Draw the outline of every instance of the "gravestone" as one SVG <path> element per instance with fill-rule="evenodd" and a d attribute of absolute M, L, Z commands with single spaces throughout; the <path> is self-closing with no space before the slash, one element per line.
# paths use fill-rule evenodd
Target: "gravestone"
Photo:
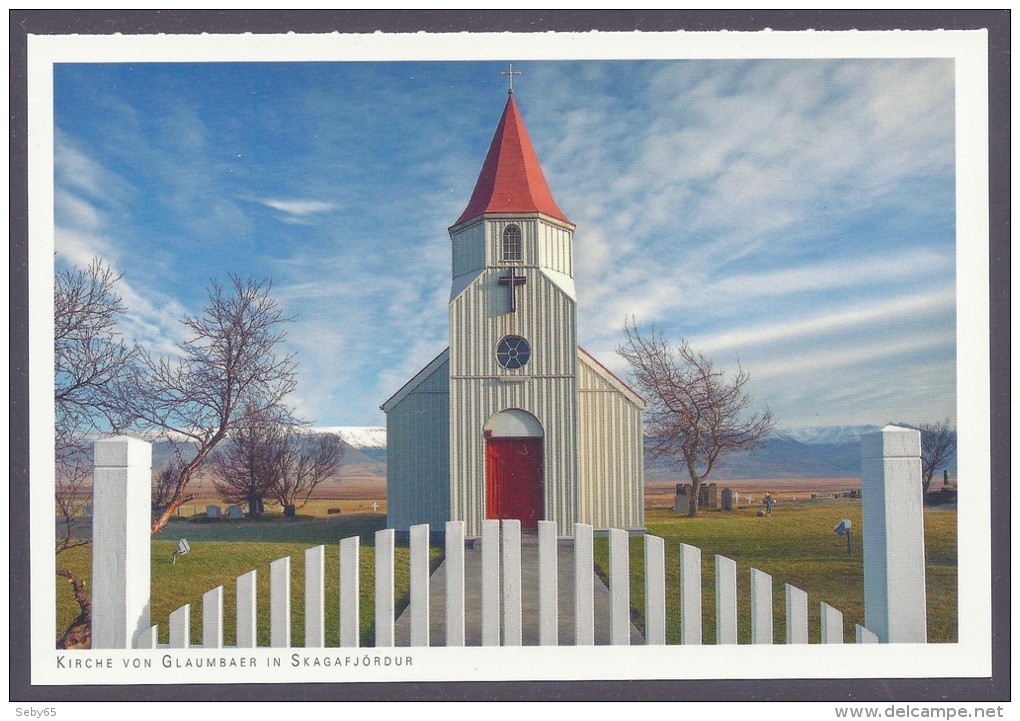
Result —
<path fill-rule="evenodd" d="M 220 519 L 222 512 L 220 506 L 216 505 L 207 505 L 206 510 L 206 514 L 208 518 Z"/>
<path fill-rule="evenodd" d="M 226 510 L 226 517 L 229 519 L 244 519 L 244 514 L 243 509 L 237 505 L 229 505 Z"/>
<path fill-rule="evenodd" d="M 721 494 L 721 506 L 723 511 L 732 511 L 734 507 L 734 492 L 729 488 L 724 488 Z"/>
<path fill-rule="evenodd" d="M 700 508 L 712 510 L 719 508 L 719 499 L 717 485 L 716 483 L 711 483 L 706 485 L 702 485 L 699 489 L 698 504 Z"/>
<path fill-rule="evenodd" d="M 93 504 L 84 504 L 81 509 L 81 514 L 83 518 L 91 518 L 93 515 Z"/>
<path fill-rule="evenodd" d="M 688 514 L 690 511 L 690 484 L 676 484 L 676 494 L 673 508 L 673 512 L 679 514 Z"/>

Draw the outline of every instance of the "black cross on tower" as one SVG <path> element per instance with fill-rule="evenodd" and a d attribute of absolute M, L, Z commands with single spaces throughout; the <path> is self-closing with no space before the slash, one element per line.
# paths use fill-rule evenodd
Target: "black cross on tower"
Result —
<path fill-rule="evenodd" d="M 516 287 L 526 284 L 526 277 L 516 275 L 516 268 L 511 267 L 507 275 L 499 277 L 498 281 L 500 285 L 508 285 L 510 302 L 510 312 L 516 312 Z"/>
<path fill-rule="evenodd" d="M 513 93 L 513 77 L 522 75 L 520 72 L 513 71 L 511 62 L 508 66 L 508 71 L 502 72 L 501 73 L 502 76 L 508 76 L 509 82 L 509 90 L 508 92 L 511 96 Z"/>

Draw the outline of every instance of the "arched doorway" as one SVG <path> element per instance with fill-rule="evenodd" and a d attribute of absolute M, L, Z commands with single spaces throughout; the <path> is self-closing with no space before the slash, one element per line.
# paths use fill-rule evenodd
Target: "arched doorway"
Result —
<path fill-rule="evenodd" d="M 537 529 L 537 521 L 544 519 L 544 433 L 540 422 L 531 414 L 519 409 L 509 409 L 493 416 L 485 426 L 486 458 L 486 517 L 492 519 L 519 519 L 523 529 Z"/>

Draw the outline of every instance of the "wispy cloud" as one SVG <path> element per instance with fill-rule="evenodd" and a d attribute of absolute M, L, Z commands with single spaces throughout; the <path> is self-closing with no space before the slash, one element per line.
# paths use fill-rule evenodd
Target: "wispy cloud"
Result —
<path fill-rule="evenodd" d="M 807 336 L 814 338 L 824 334 L 843 333 L 854 327 L 892 320 L 903 320 L 923 314 L 952 314 L 955 306 L 955 293 L 951 291 L 936 291 L 900 298 L 888 299 L 837 312 L 811 316 L 792 321 L 774 322 L 759 326 L 736 329 L 708 336 L 691 338 L 691 342 L 697 347 L 710 351 L 748 348 L 757 345 Z"/>
<path fill-rule="evenodd" d="M 338 206 L 334 203 L 311 200 L 291 200 L 261 199 L 256 202 L 286 214 L 301 217 L 330 211 Z"/>

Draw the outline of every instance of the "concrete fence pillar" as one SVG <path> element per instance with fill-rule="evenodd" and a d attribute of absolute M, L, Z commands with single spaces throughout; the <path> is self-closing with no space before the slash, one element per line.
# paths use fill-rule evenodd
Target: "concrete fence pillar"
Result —
<path fill-rule="evenodd" d="M 94 447 L 92 542 L 92 647 L 98 649 L 123 649 L 144 647 L 145 635 L 150 632 L 150 528 L 151 506 L 151 444 L 138 439 L 120 436 L 96 441 Z"/>
<path fill-rule="evenodd" d="M 884 643 L 926 643 L 926 603 L 923 509 L 920 452 L 920 431 L 888 425 L 879 432 L 863 434 L 861 439 L 864 577 L 865 585 L 865 626 Z"/>

